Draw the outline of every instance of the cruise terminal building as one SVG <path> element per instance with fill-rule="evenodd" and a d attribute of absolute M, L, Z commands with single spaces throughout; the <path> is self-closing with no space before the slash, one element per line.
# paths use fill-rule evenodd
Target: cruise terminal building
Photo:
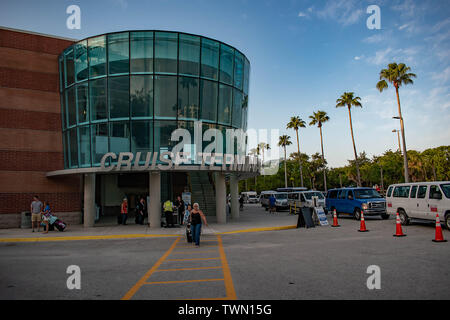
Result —
<path fill-rule="evenodd" d="M 28 211 L 33 194 L 49 201 L 53 212 L 70 224 L 83 224 L 88 227 L 114 221 L 118 214 L 121 201 L 126 196 L 131 214 L 140 196 L 148 199 L 148 222 L 152 228 L 160 228 L 162 202 L 182 194 L 190 194 L 191 203 L 198 202 L 206 215 L 216 217 L 218 223 L 227 223 L 226 205 L 227 183 L 231 197 L 231 218 L 239 218 L 238 181 L 258 174 L 260 163 L 255 159 L 246 156 L 246 135 L 247 125 L 250 63 L 243 53 L 229 45 L 206 37 L 179 32 L 145 30 L 108 33 L 78 41 L 13 29 L 0 28 L 0 181 L 0 199 L 4 205 L 0 210 L 0 228 L 20 227 L 21 212 Z"/>

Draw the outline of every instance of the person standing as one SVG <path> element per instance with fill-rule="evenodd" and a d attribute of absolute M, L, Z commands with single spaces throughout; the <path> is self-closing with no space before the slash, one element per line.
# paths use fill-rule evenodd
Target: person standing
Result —
<path fill-rule="evenodd" d="M 127 198 L 124 198 L 122 203 L 121 206 L 121 210 L 122 224 L 125 225 L 126 225 L 127 216 L 128 210 L 128 205 Z"/>
<path fill-rule="evenodd" d="M 199 210 L 199 206 L 198 203 L 194 203 L 193 208 L 194 209 L 190 212 L 190 216 L 189 218 L 191 225 L 191 233 L 193 238 L 193 242 L 198 248 L 200 244 L 200 237 L 201 233 L 202 221 L 206 226 L 208 225 L 205 216 L 201 210 Z"/>
<path fill-rule="evenodd" d="M 142 225 L 144 221 L 146 213 L 146 206 L 145 201 L 143 197 L 141 197 L 136 207 L 136 223 Z"/>
<path fill-rule="evenodd" d="M 269 207 L 270 211 L 268 212 L 274 213 L 275 211 L 276 199 L 274 195 L 272 194 L 271 193 L 269 200 Z"/>
<path fill-rule="evenodd" d="M 37 224 L 38 232 L 40 232 L 40 228 L 41 214 L 43 208 L 43 204 L 42 203 L 37 195 L 35 195 L 31 204 L 30 208 L 31 212 L 32 228 L 32 232 L 34 232 L 35 225 Z"/>
<path fill-rule="evenodd" d="M 173 205 L 171 201 L 169 200 L 168 200 L 164 202 L 163 207 L 164 212 L 166 219 L 166 228 L 173 227 L 174 227 L 173 218 Z"/>
<path fill-rule="evenodd" d="M 181 226 L 183 224 L 183 220 L 185 208 L 185 203 L 182 199 L 181 196 L 178 196 L 176 201 L 175 204 L 176 208 L 177 206 L 178 218 L 178 222 Z"/>
<path fill-rule="evenodd" d="M 45 225 L 45 231 L 43 232 L 44 234 L 48 233 L 49 229 L 49 221 L 51 216 L 51 212 L 50 205 L 48 201 L 44 201 L 44 207 L 42 216 L 42 220 Z"/>

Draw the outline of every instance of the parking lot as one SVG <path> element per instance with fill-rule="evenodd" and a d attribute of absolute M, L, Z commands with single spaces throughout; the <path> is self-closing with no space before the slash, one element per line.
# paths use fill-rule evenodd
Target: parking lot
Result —
<path fill-rule="evenodd" d="M 339 219 L 340 228 L 327 226 L 276 231 L 246 232 L 227 234 L 204 234 L 200 248 L 187 245 L 180 229 L 180 237 L 19 243 L 0 243 L 0 299 L 277 299 L 439 299 L 448 298 L 450 294 L 450 243 L 434 243 L 434 223 L 413 224 L 402 228 L 407 237 L 395 238 L 395 219 L 382 220 L 378 217 L 366 217 L 366 226 L 369 232 L 359 233 L 359 222 L 343 215 Z M 81 270 L 81 290 L 69 290 L 66 285 L 67 277 L 66 270 L 69 265 L 78 265 Z M 367 268 L 372 265 L 379 266 L 381 273 L 381 289 L 369 290 L 366 284 L 368 277 Z M 269 213 L 257 205 L 247 205 L 240 215 L 256 216 L 260 219 L 269 219 Z M 292 224 L 293 218 L 286 212 L 278 212 L 278 217 Z M 448 239 L 450 235 L 448 230 L 443 230 L 444 238 Z"/>

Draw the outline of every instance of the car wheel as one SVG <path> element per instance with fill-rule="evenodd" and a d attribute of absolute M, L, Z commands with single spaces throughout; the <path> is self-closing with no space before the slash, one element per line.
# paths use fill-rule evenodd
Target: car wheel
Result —
<path fill-rule="evenodd" d="M 381 218 L 384 220 L 387 220 L 389 218 L 389 214 L 381 214 Z"/>
<path fill-rule="evenodd" d="M 447 213 L 445 216 L 445 224 L 447 229 L 450 230 L 450 213 Z"/>
<path fill-rule="evenodd" d="M 403 210 L 398 210 L 400 219 L 402 225 L 407 226 L 405 225 L 409 225 L 410 221 L 410 220 L 405 211 Z"/>
<path fill-rule="evenodd" d="M 353 216 L 356 220 L 360 220 L 361 218 L 361 210 L 359 208 L 355 208 L 353 215 Z"/>

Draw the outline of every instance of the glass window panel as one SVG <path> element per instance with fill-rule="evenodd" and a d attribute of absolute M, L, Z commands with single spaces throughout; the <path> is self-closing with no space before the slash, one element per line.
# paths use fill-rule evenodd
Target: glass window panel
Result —
<path fill-rule="evenodd" d="M 130 55 L 131 71 L 132 73 L 141 72 L 153 72 L 153 32 L 132 32 L 130 36 L 131 37 L 130 41 Z"/>
<path fill-rule="evenodd" d="M 89 94 L 90 100 L 89 104 L 91 111 L 91 120 L 93 121 L 97 120 L 106 119 L 107 117 L 106 91 L 106 79 L 102 79 L 92 80 L 90 82 Z"/>
<path fill-rule="evenodd" d="M 178 46 L 177 41 L 178 33 L 156 32 L 155 35 L 155 72 L 164 73 L 177 73 L 177 48 Z"/>
<path fill-rule="evenodd" d="M 120 77 L 110 77 L 108 85 L 109 99 L 109 116 L 111 119 L 118 118 L 129 118 L 129 76 L 122 76 Z"/>
<path fill-rule="evenodd" d="M 104 154 L 108 153 L 109 148 L 108 147 L 108 123 L 100 123 L 91 125 L 91 137 L 92 155 L 93 159 L 92 160 L 93 164 L 100 164 L 102 158 Z"/>
<path fill-rule="evenodd" d="M 75 87 L 72 87 L 66 90 L 66 102 L 68 118 L 68 125 L 71 126 L 76 125 L 77 121 L 77 117 L 76 104 Z"/>
<path fill-rule="evenodd" d="M 130 95 L 131 113 L 132 117 L 149 117 L 153 116 L 153 76 L 140 75 L 138 76 L 132 76 L 130 82 Z"/>
<path fill-rule="evenodd" d="M 66 110 L 65 107 L 65 95 L 63 94 L 60 95 L 61 111 L 61 116 L 62 130 L 65 130 L 67 126 Z"/>
<path fill-rule="evenodd" d="M 69 133 L 69 154 L 70 152 L 69 161 L 70 167 L 78 167 L 78 152 L 77 147 L 78 149 L 77 136 L 77 128 L 73 128 L 68 131 Z"/>
<path fill-rule="evenodd" d="M 154 87 L 154 111 L 155 117 L 176 118 L 177 112 L 177 77 L 171 76 L 155 76 Z"/>
<path fill-rule="evenodd" d="M 63 133 L 63 138 L 64 156 L 64 166 L 65 168 L 69 168 L 69 158 L 70 156 L 69 151 L 69 147 L 70 145 L 68 140 L 69 138 L 69 132 L 67 131 Z"/>
<path fill-rule="evenodd" d="M 218 79 L 218 73 L 219 51 L 219 46 L 218 42 L 211 40 L 203 38 L 202 40 L 201 57 L 201 76 L 204 77 L 216 80 Z"/>
<path fill-rule="evenodd" d="M 75 45 L 75 74 L 76 80 L 77 82 L 82 81 L 88 78 L 88 74 L 87 53 L 87 41 L 85 40 Z"/>
<path fill-rule="evenodd" d="M 233 84 L 233 69 L 234 55 L 234 51 L 232 48 L 222 44 L 220 46 L 220 81 L 231 85 Z"/>
<path fill-rule="evenodd" d="M 183 34 L 180 34 L 179 54 L 179 74 L 195 75 L 199 74 L 200 47 L 200 38 L 196 36 L 192 36 Z"/>
<path fill-rule="evenodd" d="M 77 101 L 78 123 L 84 123 L 88 121 L 89 120 L 88 115 L 88 87 L 87 83 L 85 83 L 77 85 Z"/>
<path fill-rule="evenodd" d="M 138 152 L 142 152 L 141 158 L 141 162 L 145 162 L 146 157 L 145 153 L 153 151 L 153 129 L 151 125 L 151 121 L 132 121 L 131 144 L 131 152 L 135 153 Z"/>
<path fill-rule="evenodd" d="M 130 137 L 129 122 L 110 122 L 110 152 L 118 153 L 123 152 L 130 152 Z"/>
<path fill-rule="evenodd" d="M 218 118 L 218 122 L 223 124 L 230 125 L 231 123 L 232 100 L 232 87 L 226 85 L 220 84 L 219 87 L 219 97 Z"/>
<path fill-rule="evenodd" d="M 159 121 L 155 121 L 154 135 L 155 147 L 154 152 L 165 152 L 173 150 L 171 149 L 179 142 L 171 141 L 171 135 L 174 130 L 177 129 L 177 125 L 176 121 Z M 159 154 L 158 159 L 159 161 Z"/>
<path fill-rule="evenodd" d="M 64 54 L 65 58 L 65 67 L 66 83 L 66 87 L 67 87 L 74 83 L 75 76 L 74 65 L 74 51 L 73 46 L 65 50 Z"/>
<path fill-rule="evenodd" d="M 242 109 L 243 97 L 241 92 L 235 89 L 234 88 L 233 102 L 232 123 L 233 127 L 241 128 L 242 114 Z"/>
<path fill-rule="evenodd" d="M 78 128 L 78 134 L 80 150 L 79 149 L 80 155 L 80 167 L 89 167 L 91 166 L 91 162 L 90 141 L 90 137 L 89 126 L 83 126 Z"/>
<path fill-rule="evenodd" d="M 201 96 L 201 119 L 213 121 L 217 121 L 217 94 L 218 86 L 216 82 L 205 80 L 201 80 L 201 86 L 200 90 Z"/>
<path fill-rule="evenodd" d="M 89 74 L 91 78 L 94 77 L 101 76 L 106 74 L 106 36 L 101 36 L 97 37 L 88 39 L 88 48 L 89 70 Z"/>
<path fill-rule="evenodd" d="M 214 145 L 218 148 L 214 152 L 221 153 L 225 153 L 226 139 L 226 134 L 225 127 L 220 125 L 209 123 L 203 123 L 202 128 L 202 134 L 204 135 L 207 130 L 212 129 L 216 129 L 220 131 L 222 135 L 222 150 L 219 150 L 220 145 Z M 209 145 L 215 141 L 214 138 L 211 141 L 203 140 L 202 145 L 203 151 Z"/>
<path fill-rule="evenodd" d="M 129 73 L 129 40 L 128 33 L 126 32 L 122 33 L 112 34 L 108 35 L 108 54 L 109 74 Z"/>
<path fill-rule="evenodd" d="M 249 91 L 249 84 L 250 66 L 249 62 L 246 58 L 245 60 L 244 69 L 244 80 L 243 87 L 244 93 L 248 95 Z"/>
<path fill-rule="evenodd" d="M 188 130 L 192 141 L 188 141 L 184 140 L 185 144 L 184 142 L 183 148 L 180 152 L 190 152 L 189 157 L 188 155 L 184 155 L 184 157 L 187 157 L 191 159 L 192 163 L 194 159 L 194 155 L 196 154 L 196 147 L 194 143 L 194 122 L 192 121 L 178 121 L 178 128 L 184 129 Z M 181 138 L 180 137 L 180 141 L 176 142 L 177 143 L 181 142 Z"/>
<path fill-rule="evenodd" d="M 197 120 L 199 111 L 199 83 L 198 79 L 189 77 L 179 77 L 178 94 L 179 103 L 178 114 L 178 118 L 187 119 L 193 119 Z"/>
<path fill-rule="evenodd" d="M 234 86 L 241 90 L 243 89 L 243 84 L 244 64 L 244 59 L 243 55 L 239 52 L 235 50 L 234 69 Z"/>

